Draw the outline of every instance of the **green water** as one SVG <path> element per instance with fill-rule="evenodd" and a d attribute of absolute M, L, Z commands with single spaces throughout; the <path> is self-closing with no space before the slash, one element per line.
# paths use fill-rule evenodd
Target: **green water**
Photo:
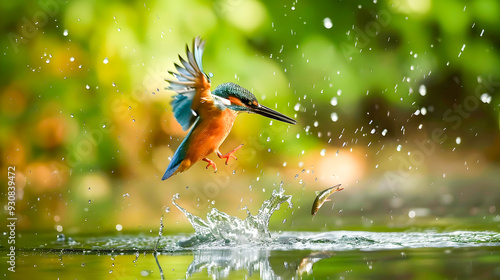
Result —
<path fill-rule="evenodd" d="M 29 233 L 18 234 L 16 238 L 17 251 L 15 273 L 3 268 L 0 272 L 9 279 L 232 279 L 406 279 L 491 279 L 500 278 L 500 234 L 490 227 L 465 231 L 413 229 L 397 233 L 391 228 L 379 228 L 375 231 L 328 231 L 320 232 L 294 231 L 272 232 L 269 228 L 269 220 L 282 204 L 292 207 L 290 195 L 285 195 L 282 186 L 273 191 L 271 197 L 263 202 L 256 216 L 249 213 L 243 220 L 213 208 L 205 219 L 192 214 L 174 202 L 179 196 L 174 196 L 173 203 L 188 219 L 195 230 L 194 234 L 163 235 L 163 229 L 170 227 L 161 220 L 158 235 L 139 233 L 104 235 L 76 235 Z M 7 263 L 7 246 L 1 245 L 2 266 Z"/>
<path fill-rule="evenodd" d="M 138 234 L 95 237 L 89 236 L 66 236 L 57 238 L 54 234 L 22 234 L 18 239 L 22 247 L 17 251 L 16 272 L 12 273 L 2 269 L 2 275 L 10 279 L 215 279 L 379 279 L 498 279 L 500 275 L 500 234 L 486 231 L 437 232 L 433 231 L 415 232 L 390 232 L 334 231 L 330 232 L 294 232 L 272 233 L 272 239 L 259 242 L 246 240 L 241 242 L 221 239 L 209 241 L 183 242 L 192 239 L 194 235 L 183 235 L 163 236 L 158 244 L 157 254 L 154 250 L 159 237 Z M 6 251 L 2 246 L 2 267 L 6 266 Z"/>

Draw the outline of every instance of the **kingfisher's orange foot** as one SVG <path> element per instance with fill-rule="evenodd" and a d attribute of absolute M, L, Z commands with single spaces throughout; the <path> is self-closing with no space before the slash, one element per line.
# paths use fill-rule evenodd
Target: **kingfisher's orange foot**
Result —
<path fill-rule="evenodd" d="M 208 164 L 206 167 L 207 170 L 211 165 L 213 167 L 215 171 L 213 172 L 217 172 L 217 168 L 215 162 L 207 158 L 203 158 L 203 162 L 204 161 L 208 162 Z"/>
<path fill-rule="evenodd" d="M 219 158 L 224 158 L 226 159 L 225 164 L 227 165 L 230 158 L 238 159 L 237 158 L 237 157 L 233 154 L 243 146 L 243 144 L 240 145 L 231 151 L 224 155 L 223 155 L 219 152 L 218 154 Z"/>

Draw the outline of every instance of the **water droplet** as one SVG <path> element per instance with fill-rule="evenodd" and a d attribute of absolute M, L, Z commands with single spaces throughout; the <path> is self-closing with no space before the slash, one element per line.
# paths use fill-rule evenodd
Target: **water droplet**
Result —
<path fill-rule="evenodd" d="M 121 196 L 123 197 L 130 197 L 129 193 L 126 193 Z"/>
<path fill-rule="evenodd" d="M 58 234 L 56 237 L 56 241 L 59 242 L 65 241 L 65 235 L 63 234 Z"/>
<path fill-rule="evenodd" d="M 165 212 L 168 213 L 170 212 L 170 207 L 166 207 Z"/>
<path fill-rule="evenodd" d="M 115 228 L 116 228 L 117 231 L 121 231 L 123 228 L 124 227 L 120 224 L 117 224 Z"/>
<path fill-rule="evenodd" d="M 416 212 L 412 210 L 411 211 L 410 210 L 408 214 L 409 218 L 414 218 L 416 216 Z"/>
<path fill-rule="evenodd" d="M 334 112 L 331 114 L 331 118 L 333 122 L 337 122 L 338 120 L 338 116 L 336 112 Z"/>
<path fill-rule="evenodd" d="M 333 97 L 331 100 L 331 102 L 330 102 L 332 106 L 336 106 L 338 103 L 337 97 Z"/>
<path fill-rule="evenodd" d="M 401 151 L 402 147 L 403 146 L 399 145 L 397 147 L 397 151 Z"/>
<path fill-rule="evenodd" d="M 325 156 L 326 152 L 326 149 L 322 149 L 320 152 L 321 157 L 322 156 Z"/>
<path fill-rule="evenodd" d="M 90 86 L 88 85 L 86 85 L 86 89 L 90 89 Z"/>
<path fill-rule="evenodd" d="M 332 28 L 333 24 L 330 18 L 329 17 L 325 17 L 327 18 L 324 18 L 323 23 L 325 28 L 330 29 Z"/>
<path fill-rule="evenodd" d="M 457 137 L 456 140 L 456 144 L 458 144 L 456 145 L 461 144 L 461 137 Z"/>
<path fill-rule="evenodd" d="M 386 136 L 386 135 L 388 131 L 387 129 L 384 129 L 381 134 L 383 135 L 381 136 Z"/>
<path fill-rule="evenodd" d="M 47 64 L 50 63 L 50 59 L 47 58 L 46 61 Z"/>
<path fill-rule="evenodd" d="M 483 93 L 480 97 L 480 98 L 483 103 L 485 103 L 489 104 L 491 102 L 492 98 L 488 93 Z"/>
<path fill-rule="evenodd" d="M 105 57 L 103 61 L 104 64 L 108 64 L 109 61 L 107 57 Z"/>
<path fill-rule="evenodd" d="M 300 109 L 300 105 L 301 107 L 300 103 L 298 103 L 294 106 L 294 110 L 297 111 L 301 110 Z"/>
<path fill-rule="evenodd" d="M 75 60 L 74 57 L 70 57 L 70 61 L 73 62 Z"/>
<path fill-rule="evenodd" d="M 66 28 L 63 32 L 63 36 L 68 36 L 68 31 Z"/>
<path fill-rule="evenodd" d="M 421 86 L 420 84 L 419 91 L 419 92 L 421 96 L 425 96 L 426 94 L 426 86 L 422 84 Z"/>
<path fill-rule="evenodd" d="M 377 131 L 375 130 L 377 129 L 373 128 L 370 133 L 373 134 Z"/>

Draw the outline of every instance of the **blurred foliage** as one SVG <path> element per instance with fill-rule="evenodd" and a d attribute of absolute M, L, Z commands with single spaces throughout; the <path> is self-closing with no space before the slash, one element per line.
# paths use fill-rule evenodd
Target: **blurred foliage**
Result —
<path fill-rule="evenodd" d="M 16 167 L 18 225 L 24 229 L 63 229 L 69 231 L 114 230 L 117 223 L 127 230 L 156 230 L 160 216 L 165 213 L 169 231 L 188 230 L 187 220 L 169 203 L 173 194 L 180 193 L 180 203 L 199 216 L 212 207 L 245 217 L 244 205 L 254 212 L 282 180 L 288 193 L 294 194 L 295 209 L 280 212 L 272 221 L 274 226 L 288 229 L 339 228 L 346 226 L 341 220 L 351 220 L 357 226 L 373 226 L 376 214 L 381 217 L 379 224 L 396 227 L 412 225 L 420 216 L 497 217 L 500 192 L 497 187 L 500 153 L 498 100 L 500 83 L 500 3 L 494 0 L 462 1 L 443 0 L 351 1 L 262 1 L 250 0 L 178 1 L 5 1 L 1 3 L 0 72 L 0 142 L 1 168 Z M 250 89 L 262 103 L 298 119 L 299 124 L 291 127 L 253 115 L 243 115 L 238 118 L 231 134 L 221 148 L 225 152 L 244 142 L 237 159 L 225 167 L 219 160 L 219 172 L 214 174 L 201 164 L 164 182 L 160 179 L 172 155 L 185 134 L 172 116 L 170 104 L 172 93 L 165 90 L 167 73 L 195 36 L 200 34 L 207 42 L 203 64 L 206 71 L 214 74 L 212 85 L 233 81 Z M 346 190 L 334 196 L 335 209 L 325 205 L 312 222 L 309 211 L 315 192 L 341 182 Z M 434 132 L 443 130 L 444 137 L 434 138 Z M 6 187 L 5 174 L 0 181 Z M 408 216 L 412 210 L 417 219 Z"/>

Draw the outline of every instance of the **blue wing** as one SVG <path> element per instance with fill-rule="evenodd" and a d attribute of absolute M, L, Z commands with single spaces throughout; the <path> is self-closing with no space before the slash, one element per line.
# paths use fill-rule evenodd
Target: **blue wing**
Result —
<path fill-rule="evenodd" d="M 167 168 L 167 169 L 162 178 L 162 180 L 165 180 L 169 178 L 176 172 L 184 158 L 185 158 L 188 146 L 188 142 L 191 134 L 194 129 L 195 128 L 193 128 L 184 139 L 174 154 Z"/>
<path fill-rule="evenodd" d="M 183 130 L 188 130 L 196 120 L 197 116 L 196 112 L 194 112 L 191 108 L 192 103 L 195 92 L 196 91 L 192 90 L 175 96 L 171 103 L 174 111 L 174 115 L 177 120 L 181 125 Z"/>
<path fill-rule="evenodd" d="M 176 120 L 181 124 L 183 130 L 188 130 L 194 123 L 198 117 L 196 113 L 192 108 L 193 100 L 195 96 L 197 85 L 196 78 L 200 76 L 205 76 L 209 80 L 207 75 L 203 72 L 202 65 L 202 57 L 205 45 L 205 43 L 198 35 L 193 42 L 193 51 L 192 53 L 186 45 L 187 62 L 179 54 L 179 59 L 182 66 L 174 63 L 177 73 L 169 71 L 169 73 L 173 75 L 176 80 L 165 80 L 171 84 L 167 89 L 172 90 L 178 93 L 171 102 Z"/>

